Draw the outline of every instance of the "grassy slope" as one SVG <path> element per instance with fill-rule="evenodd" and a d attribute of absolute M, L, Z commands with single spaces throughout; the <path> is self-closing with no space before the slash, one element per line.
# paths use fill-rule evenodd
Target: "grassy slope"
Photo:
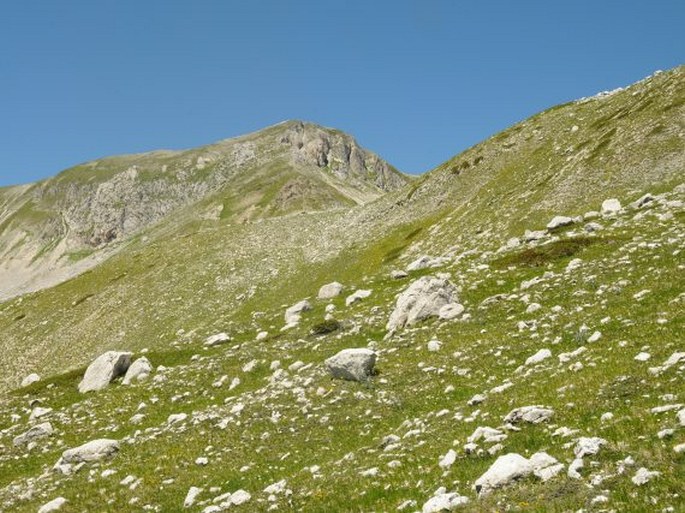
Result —
<path fill-rule="evenodd" d="M 202 500 L 240 487 L 254 494 L 245 511 L 267 510 L 263 487 L 285 477 L 293 496 L 278 499 L 281 511 L 388 511 L 410 498 L 421 504 L 441 485 L 473 497 L 469 485 L 495 460 L 491 455 L 465 456 L 460 448 L 477 425 L 499 426 L 503 415 L 516 406 L 545 403 L 555 409 L 554 425 L 574 428 L 611 441 L 581 483 L 561 477 L 545 485 L 531 481 L 496 494 L 489 502 L 473 504 L 472 511 L 504 509 L 496 501 L 525 511 L 574 511 L 606 489 L 614 510 L 651 511 L 669 505 L 683 507 L 677 494 L 683 478 L 683 460 L 671 448 L 684 441 L 682 430 L 667 440 L 656 439 L 656 431 L 676 425 L 674 413 L 650 415 L 649 407 L 683 400 L 682 369 L 674 368 L 657 377 L 646 371 L 683 347 L 677 328 L 683 325 L 682 302 L 674 301 L 683 288 L 681 252 L 685 230 L 682 210 L 662 204 L 643 216 L 604 220 L 603 244 L 579 245 L 575 255 L 542 252 L 543 266 L 505 265 L 493 252 L 506 237 L 542 227 L 553 213 L 573 214 L 596 208 L 606 196 L 618 196 L 625 203 L 648 191 L 669 190 L 683 175 L 675 157 L 683 155 L 682 138 L 675 156 L 648 138 L 629 151 L 621 139 L 621 161 L 604 143 L 593 160 L 604 158 L 604 169 L 612 170 L 610 184 L 591 187 L 588 163 L 564 170 L 561 158 L 546 157 L 559 172 L 542 183 L 538 196 L 525 195 L 536 178 L 521 184 L 522 162 L 505 168 L 500 163 L 523 161 L 543 150 L 507 151 L 508 136 L 500 136 L 452 160 L 415 185 L 361 212 L 345 214 L 358 225 L 378 217 L 387 228 L 353 228 L 336 214 L 287 217 L 244 226 L 227 223 L 180 223 L 163 227 L 91 272 L 53 289 L 0 305 L 0 320 L 12 359 L 20 358 L 12 347 L 31 347 L 22 363 L 53 372 L 82 364 L 105 348 L 150 349 L 153 364 L 170 366 L 159 381 L 129 388 L 117 386 L 83 400 L 74 390 L 81 371 L 41 382 L 4 400 L 0 487 L 15 483 L 0 494 L 17 509 L 29 511 L 59 493 L 70 499 L 74 512 L 100 507 L 105 496 L 110 509 L 137 510 L 147 503 L 160 512 L 179 510 L 189 485 L 205 487 Z M 473 318 L 468 322 L 428 322 L 389 341 L 382 340 L 393 297 L 406 283 L 387 279 L 388 270 L 422 251 L 447 252 L 456 244 L 460 257 L 446 268 L 462 289 L 462 300 Z M 682 69 L 653 80 L 678 80 L 669 95 L 663 81 L 645 86 L 655 99 L 643 110 L 631 111 L 632 91 L 600 101 L 614 104 L 565 106 L 527 121 L 517 134 L 541 125 L 560 140 L 557 122 L 570 114 L 565 109 L 588 109 L 582 116 L 617 117 L 599 128 L 621 134 L 618 123 L 640 127 L 651 122 L 646 109 L 672 113 L 660 119 L 666 133 L 682 131 L 682 106 L 672 107 L 682 96 Z M 72 477 L 44 479 L 27 501 L 14 502 L 27 481 L 56 460 L 62 449 L 101 436 L 135 439 L 108 467 L 119 472 L 106 480 L 84 470 Z M 322 320 L 324 304 L 317 301 L 299 329 L 281 334 L 283 306 L 315 294 L 318 286 L 333 279 L 375 291 L 365 302 L 345 309 L 343 297 L 334 301 L 350 330 L 320 338 L 309 336 L 309 329 Z M 340 348 L 370 344 L 380 350 L 379 376 L 366 386 L 330 381 L 320 363 Z M 61 413 L 52 421 L 59 429 L 54 442 L 27 455 L 11 447 L 11 440 L 26 424 L 26 400 L 36 396 Z M 573 452 L 551 435 L 552 425 L 510 433 L 505 450 L 528 454 L 542 449 L 568 464 Z M 555 273 L 526 293 L 544 308 L 528 315 L 524 301 L 514 298 L 487 308 L 477 308 L 484 298 L 500 293 L 526 294 L 517 290 L 519 283 L 548 271 Z M 579 359 L 585 366 L 576 373 L 557 363 L 556 356 L 584 344 L 578 332 L 583 324 L 604 333 Z M 269 385 L 269 362 L 278 359 L 287 365 L 299 359 L 313 366 L 290 375 L 291 386 Z M 632 454 L 638 465 L 592 489 L 585 486 L 591 475 L 615 474 L 616 462 Z M 555 356 L 527 374 L 513 370 L 541 347 L 550 347 Z M 473 394 L 487 391 L 509 379 L 515 386 L 474 409 L 465 404 Z M 234 346 L 203 350 L 204 336 L 226 329 L 237 338 Z M 644 465 L 663 474 L 643 491 L 629 481 L 636 467 Z M 388 454 L 379 448 L 381 437 L 393 433 L 402 436 L 415 429 L 419 431 Z M 436 463 L 451 446 L 460 454 L 457 463 L 445 474 Z M 452 171 L 453 165 L 483 153 L 482 170 Z M 164 426 L 168 414 L 184 411 L 194 419 L 171 429 Z M 242 379 L 236 390 L 211 385 L 223 374 Z M 127 422 L 142 400 L 149 405 L 142 425 Z M 128 473 L 143 479 L 134 491 L 117 484 Z M 445 343 L 441 351 L 429 354 L 424 345 L 434 335 Z M 572 256 L 583 258 L 581 270 L 566 275 L 564 268 Z M 516 328 L 519 320 L 537 320 L 536 330 Z M 641 349 L 653 355 L 647 364 L 632 359 Z M 265 342 L 253 342 L 260 328 L 272 333 Z M 360 477 L 359 471 L 378 466 L 377 477 Z M 192 463 L 201 454 L 210 457 L 207 468 Z M 258 362 L 253 372 L 243 372 L 241 366 L 253 359 Z M 607 424 L 598 419 L 608 410 L 616 416 Z M 651 290 L 641 302 L 632 297 L 642 289 Z M 246 406 L 241 413 L 229 413 L 238 401 Z M 18 425 L 10 421 L 10 411 L 23 416 Z M 453 418 L 473 416 L 474 410 L 481 410 L 472 422 Z M 398 469 L 385 466 L 391 459 L 402 462 Z M 543 173 L 536 160 L 529 173 Z M 320 465 L 319 478 L 306 468 Z M 675 209 L 672 219 L 656 216 Z M 217 425 L 224 418 L 230 419 L 225 430 Z M 20 366 L 4 363 L 9 374 Z M 327 237 L 341 237 L 338 246 Z"/>

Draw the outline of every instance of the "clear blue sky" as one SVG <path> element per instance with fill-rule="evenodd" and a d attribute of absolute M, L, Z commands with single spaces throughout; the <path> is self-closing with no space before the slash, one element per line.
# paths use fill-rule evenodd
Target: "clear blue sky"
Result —
<path fill-rule="evenodd" d="M 335 1 L 261 0 L 208 1 L 204 0 L 6 0 L 0 8 L 0 184 L 20 183 L 46 177 L 77 163 L 107 155 L 165 148 L 187 148 L 252 131 L 286 119 L 304 119 L 344 130 L 405 172 L 424 172 L 471 145 L 520 120 L 551 105 L 629 84 L 655 71 L 685 63 L 685 1 L 585 1 L 339 0 Z"/>

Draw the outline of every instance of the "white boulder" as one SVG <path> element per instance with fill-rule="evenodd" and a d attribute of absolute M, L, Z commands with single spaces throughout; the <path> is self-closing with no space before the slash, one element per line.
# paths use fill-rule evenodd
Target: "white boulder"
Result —
<path fill-rule="evenodd" d="M 325 364 L 332 377 L 342 379 L 356 381 L 365 381 L 372 375 L 374 366 L 376 361 L 376 352 L 365 348 L 349 348 L 341 351 L 335 355 L 325 360 Z"/>
<path fill-rule="evenodd" d="M 128 369 L 122 381 L 122 384 L 128 385 L 135 381 L 141 381 L 145 379 L 149 376 L 153 369 L 152 365 L 146 357 L 141 357 L 134 361 Z"/>
<path fill-rule="evenodd" d="M 322 286 L 319 290 L 317 295 L 318 299 L 331 299 L 338 296 L 342 291 L 344 287 L 341 283 L 337 282 L 332 282 Z"/>
<path fill-rule="evenodd" d="M 132 353 L 128 352 L 111 351 L 107 351 L 94 360 L 87 369 L 82 380 L 78 386 L 79 392 L 84 393 L 91 391 L 96 391 L 104 389 L 115 379 L 120 376 L 124 375 L 130 366 Z"/>
<path fill-rule="evenodd" d="M 480 495 L 486 495 L 496 489 L 500 488 L 509 484 L 516 480 L 529 476 L 533 471 L 533 467 L 529 460 L 522 456 L 516 453 L 510 453 L 499 457 L 483 475 L 477 479 L 474 485 L 476 492 Z"/>
<path fill-rule="evenodd" d="M 442 308 L 446 305 L 457 302 L 457 289 L 449 280 L 432 276 L 423 276 L 409 285 L 397 298 L 396 305 L 385 328 L 391 333 L 407 325 L 411 325 L 432 316 L 438 316 Z"/>
<path fill-rule="evenodd" d="M 438 317 L 443 320 L 450 320 L 455 318 L 459 316 L 464 312 L 465 308 L 464 306 L 458 303 L 449 303 L 440 308 L 438 313 Z"/>
<path fill-rule="evenodd" d="M 608 199 L 602 202 L 601 211 L 602 215 L 607 215 L 616 213 L 620 211 L 622 207 L 620 202 L 618 199 L 612 198 L 613 199 Z"/>

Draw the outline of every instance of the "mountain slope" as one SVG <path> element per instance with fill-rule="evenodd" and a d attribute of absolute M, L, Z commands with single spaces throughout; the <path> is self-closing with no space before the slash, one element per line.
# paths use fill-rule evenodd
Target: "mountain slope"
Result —
<path fill-rule="evenodd" d="M 247 489 L 252 497 L 235 511 L 417 511 L 442 487 L 469 500 L 457 511 L 677 511 L 682 508 L 683 450 L 683 313 L 685 222 L 685 69 L 680 67 L 616 92 L 550 109 L 462 153 L 418 180 L 363 206 L 264 219 L 247 225 L 201 217 L 205 204 L 190 205 L 140 233 L 113 257 L 67 283 L 0 304 L 0 325 L 5 351 L 0 362 L 5 387 L 16 386 L 29 371 L 51 376 L 0 400 L 0 501 L 7 510 L 30 511 L 61 494 L 69 500 L 63 511 L 96 509 L 180 511 L 190 487 L 202 489 L 190 511 L 221 511 L 229 493 Z M 422 276 L 440 274 L 452 281 L 465 312 L 450 321 L 431 318 L 388 335 L 386 327 L 398 295 Z M 145 354 L 155 367 L 151 379 L 132 386 L 114 385 L 84 397 L 76 388 L 87 362 L 109 348 Z M 473 485 L 500 455 L 515 453 L 528 457 L 544 451 L 564 467 L 546 483 L 532 474 L 480 498 Z M 378 353 L 377 374 L 364 384 L 334 380 L 326 373 L 325 359 L 349 347 L 369 347 Z M 120 454 L 65 476 L 50 470 L 64 450 L 99 437 L 122 440 Z M 29 403 L 39 399 L 57 432 L 31 450 L 12 447 L 12 439 L 31 425 Z M 550 420 L 536 424 L 509 420 L 512 409 L 533 405 L 552 411 Z M 312 307 L 296 326 L 285 328 L 285 309 L 307 297 Z M 320 285 L 336 280 L 346 285 L 344 294 L 331 300 L 315 299 Z M 586 437 L 602 438 L 597 454 L 574 453 Z M 205 347 L 206 337 L 226 331 L 233 340 L 217 347 Z M 488 442 L 475 435 L 478 427 L 501 432 Z M 567 216 L 564 227 L 545 229 L 552 216 Z M 372 291 L 364 300 L 346 301 L 357 288 Z M 390 271 L 409 268 L 406 279 L 391 278 Z M 638 486 L 632 479 L 647 472 L 651 480 Z M 407 265 L 422 255 L 424 264 Z"/>
<path fill-rule="evenodd" d="M 344 208 L 372 200 L 407 183 L 407 179 L 377 156 L 363 149 L 348 134 L 307 123 L 294 121 L 282 123 L 256 133 L 188 151 L 164 151 L 102 159 L 77 166 L 43 182 L 0 190 L 0 299 L 55 284 L 96 264 L 118 250 L 133 235 L 190 205 L 196 206 L 191 215 L 206 219 L 225 219 L 238 223 L 297 212 Z"/>

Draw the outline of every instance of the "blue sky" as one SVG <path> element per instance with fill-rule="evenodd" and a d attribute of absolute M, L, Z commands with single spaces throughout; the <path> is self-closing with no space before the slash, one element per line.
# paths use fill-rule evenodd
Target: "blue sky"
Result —
<path fill-rule="evenodd" d="M 286 119 L 303 119 L 345 130 L 403 171 L 415 173 L 426 171 L 473 144 L 551 105 L 631 83 L 659 69 L 667 69 L 685 62 L 685 1 L 525 1 L 395 0 L 389 1 L 177 0 L 69 0 L 61 1 L 9 0 L 0 6 L 0 185 L 33 181 L 84 161 L 108 155 L 164 148 L 188 148 L 253 131 Z"/>

